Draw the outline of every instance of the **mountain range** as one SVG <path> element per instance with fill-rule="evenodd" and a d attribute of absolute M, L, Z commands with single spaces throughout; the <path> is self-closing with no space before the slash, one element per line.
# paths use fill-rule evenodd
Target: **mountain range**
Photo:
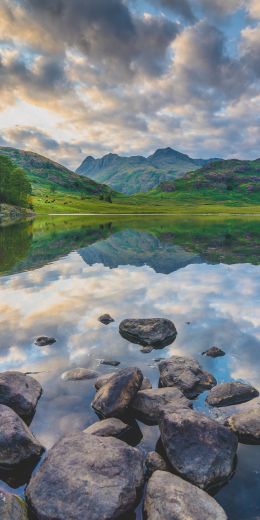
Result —
<path fill-rule="evenodd" d="M 219 159 L 194 159 L 169 147 L 166 148 L 156 150 L 153 154 L 148 157 L 138 156 L 123 157 L 116 154 L 110 153 L 101 158 L 96 159 L 91 156 L 86 157 L 76 171 L 80 175 L 89 177 L 97 182 L 106 184 L 116 191 L 130 195 L 139 192 L 146 192 L 155 188 L 163 182 L 184 176 L 188 172 L 196 170 L 201 167 Z"/>

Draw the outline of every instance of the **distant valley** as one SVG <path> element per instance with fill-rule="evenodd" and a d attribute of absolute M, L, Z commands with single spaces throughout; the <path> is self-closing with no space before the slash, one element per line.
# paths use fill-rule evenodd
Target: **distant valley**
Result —
<path fill-rule="evenodd" d="M 110 153 L 99 159 L 95 159 L 89 155 L 82 163 L 76 171 L 80 175 L 89 177 L 97 182 L 106 184 L 116 191 L 127 194 L 132 194 L 140 192 L 146 192 L 155 188 L 161 183 L 168 180 L 172 180 L 183 176 L 188 172 L 196 170 L 206 164 L 219 159 L 194 159 L 169 147 L 163 149 L 159 149 L 153 154 L 146 158 L 142 156 L 137 156 L 123 157 L 116 154 Z"/>

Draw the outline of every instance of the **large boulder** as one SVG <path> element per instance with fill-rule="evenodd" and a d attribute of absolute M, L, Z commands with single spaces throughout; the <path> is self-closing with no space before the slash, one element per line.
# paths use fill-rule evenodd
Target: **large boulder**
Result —
<path fill-rule="evenodd" d="M 234 468 L 234 462 L 238 443 L 235 435 L 224 426 L 213 420 L 203 414 L 190 410 L 181 410 L 174 412 L 166 409 L 162 414 L 162 418 L 160 422 L 161 439 L 166 453 L 174 471 L 187 480 L 201 488 L 206 489 L 222 485 L 231 475 Z"/>
<path fill-rule="evenodd" d="M 221 506 L 217 503 L 215 499 L 209 496 L 206 492 L 174 475 L 164 471 L 155 471 L 148 483 L 144 505 L 144 509 L 147 520 L 227 520 L 227 516 Z"/>
<path fill-rule="evenodd" d="M 133 399 L 143 383 L 143 375 L 140 369 L 136 367 L 131 367 L 120 370 L 104 385 L 98 390 L 92 402 L 92 406 L 98 415 L 103 418 L 124 416 L 130 403 Z"/>
<path fill-rule="evenodd" d="M 86 433 L 77 433 L 60 440 L 49 452 L 42 465 L 32 478 L 26 490 L 26 496 L 30 511 L 36 520 L 81 520 L 86 518 L 90 520 L 111 520 L 116 519 L 131 512 L 135 506 L 144 483 L 143 464 L 143 456 L 139 450 L 131 447 L 117 439 L 94 436 Z"/>
<path fill-rule="evenodd" d="M 25 502 L 19 497 L 6 492 L 0 490 L 0 516 L 1 520 L 28 520 L 27 512 L 27 508 Z"/>
<path fill-rule="evenodd" d="M 159 388 L 155 389 L 140 390 L 131 403 L 131 409 L 136 417 L 145 422 L 157 424 L 159 420 L 161 412 L 165 407 L 170 407 L 175 410 L 192 407 L 192 402 L 186 398 L 178 388 Z"/>
<path fill-rule="evenodd" d="M 193 398 L 195 397 L 205 390 L 213 387 L 217 382 L 213 375 L 203 370 L 199 363 L 195 359 L 178 356 L 172 356 L 171 358 L 161 361 L 158 366 L 159 366 L 160 375 L 159 384 L 160 387 L 178 387 L 184 394 L 188 398 Z"/>
<path fill-rule="evenodd" d="M 84 368 L 74 368 L 74 369 L 64 372 L 61 377 L 64 381 L 77 381 L 93 379 L 98 377 L 99 373 L 96 371 L 90 369 Z"/>
<path fill-rule="evenodd" d="M 121 322 L 119 326 L 119 332 L 123 337 L 133 343 L 145 346 L 151 346 L 154 348 L 162 348 L 172 343 L 175 339 L 177 335 L 177 331 L 174 324 L 170 320 L 163 318 L 153 318 L 149 319 L 126 319 Z"/>
<path fill-rule="evenodd" d="M 209 392 L 206 401 L 210 406 L 214 406 L 219 407 L 233 405 L 242 403 L 250 400 L 258 396 L 259 392 L 253 387 L 249 385 L 238 382 L 228 382 L 217 385 Z"/>
<path fill-rule="evenodd" d="M 39 460 L 45 448 L 43 448 L 20 417 L 10 408 L 0 404 L 0 478 L 6 481 L 12 485 L 16 485 L 16 481 L 20 485 L 26 482 L 36 464 Z"/>
<path fill-rule="evenodd" d="M 8 406 L 11 408 L 28 424 L 30 423 L 34 415 L 37 403 L 42 393 L 42 388 L 39 382 L 32 377 L 16 371 L 7 371 L 0 374 L 0 404 Z"/>
<path fill-rule="evenodd" d="M 239 442 L 247 444 L 260 444 L 260 406 L 258 405 L 253 408 L 247 409 L 229 417 L 226 422 L 226 424 L 238 437 Z"/>

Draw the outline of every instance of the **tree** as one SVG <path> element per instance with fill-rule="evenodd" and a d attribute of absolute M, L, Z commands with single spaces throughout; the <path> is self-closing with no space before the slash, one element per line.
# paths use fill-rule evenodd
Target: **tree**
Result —
<path fill-rule="evenodd" d="M 8 158 L 4 156 L 0 156 L 0 203 L 7 203 L 23 207 L 30 207 L 30 197 L 32 192 L 31 185 L 23 169 L 18 167 Z"/>

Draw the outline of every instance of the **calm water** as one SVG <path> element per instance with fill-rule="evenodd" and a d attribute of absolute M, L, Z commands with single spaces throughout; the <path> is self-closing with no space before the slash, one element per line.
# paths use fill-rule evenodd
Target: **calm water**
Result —
<path fill-rule="evenodd" d="M 0 228 L 0 335 L 1 339 L 0 370 L 14 369 L 26 372 L 39 372 L 35 377 L 41 382 L 44 391 L 31 426 L 32 431 L 46 448 L 50 448 L 60 436 L 83 429 L 95 421 L 96 416 L 89 406 L 94 394 L 93 381 L 75 382 L 63 382 L 60 376 L 67 369 L 80 366 L 95 369 L 103 374 L 116 369 L 98 365 L 103 357 L 120 361 L 120 368 L 137 364 L 156 387 L 158 383 L 158 371 L 155 359 L 176 354 L 194 357 L 221 382 L 228 380 L 239 380 L 251 383 L 260 390 L 260 322 L 257 310 L 260 298 L 259 238 L 260 232 L 260 221 L 253 218 L 218 220 L 211 218 L 198 219 L 164 218 L 120 219 L 85 217 L 52 218 Z M 239 444 L 236 474 L 217 494 L 216 498 L 226 511 L 230 520 L 260 520 L 260 447 Z M 125 340 L 118 334 L 118 325 L 125 317 L 161 317 L 172 318 L 178 331 L 177 339 L 171 346 L 145 354 L 140 351 L 140 347 Z M 158 428 L 139 423 L 143 436 L 139 446 L 144 451 L 153 450 L 159 437 Z M 53 336 L 58 340 L 54 345 L 43 348 L 34 347 L 34 337 L 42 334 Z M 202 357 L 201 352 L 214 345 L 220 346 L 227 353 L 225 357 L 214 359 Z M 194 403 L 196 407 L 216 417 L 230 412 L 230 408 L 212 411 L 207 409 L 203 395 Z M 105 327 L 96 319 L 106 311 L 114 317 L 115 322 Z M 136 518 L 142 519 L 140 506 Z M 252 402 L 236 408 L 249 407 Z M 22 494 L 23 488 L 15 491 Z M 8 487 L 3 482 L 0 487 Z"/>

